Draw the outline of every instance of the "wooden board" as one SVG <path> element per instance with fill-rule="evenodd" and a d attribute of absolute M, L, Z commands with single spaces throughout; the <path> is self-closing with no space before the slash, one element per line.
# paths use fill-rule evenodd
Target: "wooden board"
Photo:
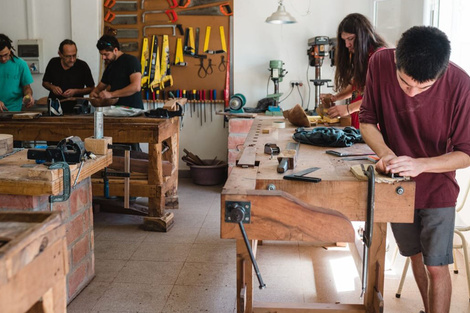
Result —
<path fill-rule="evenodd" d="M 0 134 L 0 156 L 4 155 L 13 151 L 13 136 L 8 134 Z"/>
<path fill-rule="evenodd" d="M 23 113 L 19 113 L 13 114 L 12 120 L 13 119 L 32 119 L 37 118 L 42 115 L 41 113 L 37 112 L 21 112 Z"/>
<path fill-rule="evenodd" d="M 65 227 L 62 223 L 59 212 L 0 212 L 0 233 L 9 235 L 8 243 L 0 247 L 0 306 L 2 312 L 17 313 L 27 312 L 33 305 L 43 309 L 41 312 L 62 313 L 66 311 L 66 275 L 68 271 L 67 251 L 65 235 Z M 13 233 L 12 228 L 17 228 Z"/>

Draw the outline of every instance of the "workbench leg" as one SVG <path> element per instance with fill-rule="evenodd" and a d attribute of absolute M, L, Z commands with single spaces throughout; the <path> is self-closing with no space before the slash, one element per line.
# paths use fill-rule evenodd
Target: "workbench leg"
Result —
<path fill-rule="evenodd" d="M 42 296 L 42 299 L 32 306 L 26 313 L 66 313 L 66 297 L 65 293 L 66 289 L 66 279 L 65 277 L 57 283 Z"/>
<path fill-rule="evenodd" d="M 383 312 L 383 302 L 384 280 L 385 258 L 386 247 L 387 227 L 387 223 L 374 223 L 373 228 L 372 243 L 369 254 L 368 273 L 367 289 L 364 298 L 364 303 L 367 312 L 374 312 L 376 313 Z"/>
<path fill-rule="evenodd" d="M 239 239 L 236 241 L 237 257 L 237 292 L 236 296 L 237 302 L 237 313 L 251 313 L 253 309 L 253 266 L 247 249 L 244 240 Z"/>
<path fill-rule="evenodd" d="M 156 186 L 156 195 L 148 198 L 148 216 L 144 218 L 143 228 L 146 230 L 164 232 L 169 231 L 173 225 L 174 221 L 174 217 L 173 213 L 165 213 L 165 194 L 163 188 L 162 155 L 162 143 L 149 143 L 149 154 L 148 177 L 148 184 Z"/>
<path fill-rule="evenodd" d="M 178 209 L 179 204 L 177 192 L 178 182 L 178 172 L 179 150 L 179 131 L 178 133 L 173 134 L 170 138 L 166 140 L 167 143 L 170 148 L 167 152 L 163 154 L 163 159 L 170 162 L 173 166 L 174 170 L 171 176 L 172 186 L 171 185 L 166 193 L 165 204 L 166 209 Z"/>

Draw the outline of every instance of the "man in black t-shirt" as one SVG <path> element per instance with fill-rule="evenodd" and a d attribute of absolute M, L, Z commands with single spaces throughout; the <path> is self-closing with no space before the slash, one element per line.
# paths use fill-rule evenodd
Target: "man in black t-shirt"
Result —
<path fill-rule="evenodd" d="M 93 89 L 95 84 L 89 67 L 87 63 L 77 58 L 77 49 L 76 44 L 72 40 L 66 39 L 60 43 L 59 49 L 58 53 L 60 57 L 55 57 L 50 60 L 46 68 L 42 83 L 43 87 L 50 91 L 49 98 L 61 100 L 72 97 L 80 97 L 89 94 Z"/>
<path fill-rule="evenodd" d="M 120 98 L 116 105 L 119 105 L 143 109 L 143 101 L 140 93 L 141 87 L 141 66 L 136 57 L 122 52 L 118 41 L 114 36 L 104 35 L 98 41 L 97 46 L 98 50 L 105 62 L 106 68 L 99 84 L 90 94 L 91 97 L 108 98 Z"/>

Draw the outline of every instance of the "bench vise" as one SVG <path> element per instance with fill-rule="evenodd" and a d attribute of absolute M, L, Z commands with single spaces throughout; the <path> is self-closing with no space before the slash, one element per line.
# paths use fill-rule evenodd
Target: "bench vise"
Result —
<path fill-rule="evenodd" d="M 35 160 L 43 160 L 47 163 L 64 162 L 71 164 L 80 163 L 84 157 L 86 153 L 85 145 L 81 138 L 77 136 L 71 136 L 62 140 L 55 146 L 49 146 L 44 149 L 28 149 L 27 158 Z"/>

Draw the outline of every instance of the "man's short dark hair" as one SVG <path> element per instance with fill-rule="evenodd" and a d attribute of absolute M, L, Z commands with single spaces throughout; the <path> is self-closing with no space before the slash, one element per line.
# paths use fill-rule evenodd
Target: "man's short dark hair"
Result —
<path fill-rule="evenodd" d="M 119 51 L 120 49 L 120 45 L 116 37 L 108 35 L 103 35 L 98 41 L 96 47 L 97 47 L 99 51 L 104 50 L 109 51 L 113 51 L 116 47 Z"/>
<path fill-rule="evenodd" d="M 64 45 L 74 45 L 76 48 L 76 46 L 75 42 L 69 39 L 66 39 L 64 40 L 60 43 L 59 48 L 60 53 L 63 53 L 64 51 L 63 49 Z"/>
<path fill-rule="evenodd" d="M 398 70 L 402 71 L 418 83 L 422 83 L 436 79 L 443 75 L 447 68 L 449 63 L 451 49 L 449 41 L 445 33 L 438 29 L 430 26 L 414 26 L 402 34 L 400 39 L 396 48 L 396 66 Z"/>

